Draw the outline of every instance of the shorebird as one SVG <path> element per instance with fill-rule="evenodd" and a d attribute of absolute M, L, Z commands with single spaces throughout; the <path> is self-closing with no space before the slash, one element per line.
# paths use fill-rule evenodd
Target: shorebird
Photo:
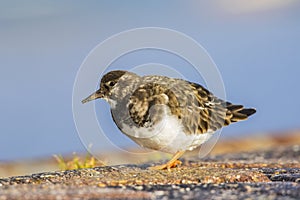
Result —
<path fill-rule="evenodd" d="M 234 122 L 245 120 L 257 111 L 253 108 L 245 108 L 241 105 L 236 105 L 221 99 L 215 96 L 209 91 L 199 84 L 180 79 L 157 75 L 141 76 L 131 72 L 119 70 L 109 72 L 103 76 L 100 82 L 100 88 L 82 101 L 84 103 L 100 98 L 105 100 L 110 104 L 111 112 L 114 122 L 121 131 L 139 145 L 146 148 L 173 154 L 173 158 L 164 164 L 150 167 L 150 169 L 169 169 L 182 163 L 177 159 L 182 156 L 185 151 L 191 151 L 205 142 L 219 129 Z"/>

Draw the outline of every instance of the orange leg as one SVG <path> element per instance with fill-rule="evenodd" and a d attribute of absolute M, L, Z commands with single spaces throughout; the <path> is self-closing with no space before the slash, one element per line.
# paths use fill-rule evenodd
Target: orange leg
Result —
<path fill-rule="evenodd" d="M 178 151 L 172 158 L 172 159 L 165 164 L 161 165 L 158 165 L 151 167 L 148 168 L 152 170 L 157 170 L 168 169 L 169 172 L 170 170 L 170 169 L 179 165 L 181 165 L 182 162 L 179 160 L 177 159 L 180 157 L 184 154 L 185 151 Z"/>

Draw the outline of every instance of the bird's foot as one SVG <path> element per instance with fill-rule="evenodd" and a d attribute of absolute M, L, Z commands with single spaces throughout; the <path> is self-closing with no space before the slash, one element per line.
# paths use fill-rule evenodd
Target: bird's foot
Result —
<path fill-rule="evenodd" d="M 166 163 L 167 164 L 153 166 L 148 168 L 148 169 L 153 170 L 160 170 L 167 169 L 169 172 L 171 168 L 174 168 L 181 165 L 183 163 L 179 160 L 177 160 L 170 162 L 170 161 Z"/>

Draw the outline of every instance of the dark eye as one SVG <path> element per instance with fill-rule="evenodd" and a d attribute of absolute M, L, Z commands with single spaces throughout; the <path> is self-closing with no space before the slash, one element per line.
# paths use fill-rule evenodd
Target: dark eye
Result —
<path fill-rule="evenodd" d="M 114 86 L 115 84 L 115 82 L 111 82 L 110 81 L 109 86 Z"/>

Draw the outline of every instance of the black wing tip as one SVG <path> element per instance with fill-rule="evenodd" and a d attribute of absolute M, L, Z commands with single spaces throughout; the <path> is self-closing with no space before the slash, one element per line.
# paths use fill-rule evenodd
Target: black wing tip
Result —
<path fill-rule="evenodd" d="M 239 111 L 239 113 L 244 114 L 248 117 L 249 116 L 254 115 L 252 114 L 256 113 L 256 109 L 254 108 L 245 108 L 247 109 L 243 109 Z"/>

